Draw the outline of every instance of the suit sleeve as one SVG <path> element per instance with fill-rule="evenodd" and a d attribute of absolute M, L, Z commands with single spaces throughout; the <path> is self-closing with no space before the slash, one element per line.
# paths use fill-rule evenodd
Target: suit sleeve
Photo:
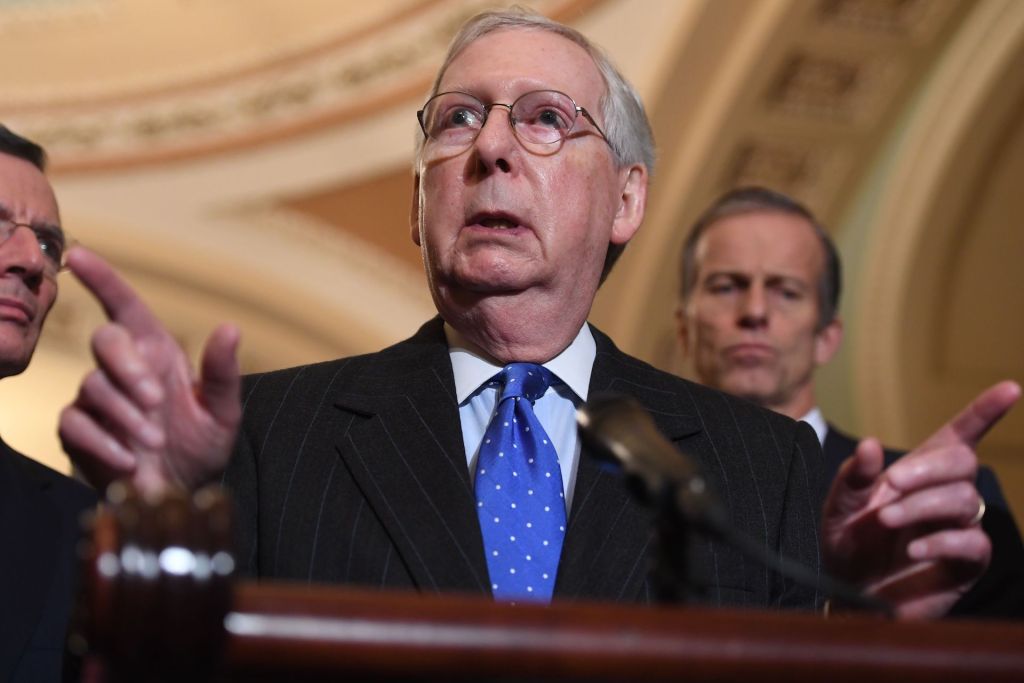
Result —
<path fill-rule="evenodd" d="M 956 603 L 951 611 L 951 616 L 979 618 L 1024 618 L 1024 544 L 1012 513 L 1006 501 L 995 473 L 987 467 L 979 467 L 976 486 L 987 506 L 982 522 L 982 527 L 991 540 L 993 553 L 989 568 L 977 583 Z"/>

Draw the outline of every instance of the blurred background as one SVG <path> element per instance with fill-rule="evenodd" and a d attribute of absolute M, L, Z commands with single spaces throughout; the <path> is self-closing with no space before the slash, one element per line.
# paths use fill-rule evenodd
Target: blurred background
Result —
<path fill-rule="evenodd" d="M 850 432 L 876 435 L 892 446 L 913 446 L 986 385 L 1004 377 L 1024 380 L 1024 6 L 1019 0 L 535 0 L 530 7 L 580 29 L 606 49 L 646 100 L 660 151 L 646 222 L 599 296 L 592 320 L 628 351 L 664 369 L 680 371 L 671 325 L 678 284 L 678 253 L 689 223 L 715 195 L 737 184 L 762 183 L 800 198 L 828 224 L 844 256 L 846 344 L 823 376 L 822 404 L 831 419 Z M 415 118 L 450 36 L 465 17 L 499 3 L 476 0 L 0 0 L 0 122 L 46 145 L 66 230 L 116 263 L 194 355 L 217 322 L 231 319 L 243 328 L 242 364 L 250 372 L 373 350 L 406 337 L 434 312 L 408 225 Z M 11 445 L 65 471 L 69 468 L 55 435 L 56 416 L 91 366 L 87 340 L 103 313 L 67 274 L 32 365 L 23 376 L 0 383 L 0 433 Z M 1000 476 L 1019 518 L 1024 508 L 1024 407 L 1019 407 L 988 436 L 979 452 Z"/>

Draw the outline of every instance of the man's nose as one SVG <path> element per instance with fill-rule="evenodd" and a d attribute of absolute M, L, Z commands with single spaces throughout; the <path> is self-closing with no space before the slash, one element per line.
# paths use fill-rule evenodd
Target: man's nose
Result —
<path fill-rule="evenodd" d="M 13 273 L 18 274 L 27 279 L 40 277 L 44 273 L 46 266 L 46 260 L 35 234 L 31 229 L 25 226 L 16 226 L 6 241 L 0 244 L 0 269 L 5 273 Z"/>
<path fill-rule="evenodd" d="M 763 286 L 755 284 L 747 289 L 740 303 L 740 326 L 751 328 L 766 326 L 768 319 L 768 309 L 766 293 Z"/>
<path fill-rule="evenodd" d="M 514 152 L 514 146 L 519 145 L 511 123 L 511 106 L 507 104 L 494 103 L 489 106 L 488 115 L 475 141 L 474 145 L 481 160 L 488 167 L 496 167 L 503 171 L 507 172 L 511 170 L 509 160 Z"/>

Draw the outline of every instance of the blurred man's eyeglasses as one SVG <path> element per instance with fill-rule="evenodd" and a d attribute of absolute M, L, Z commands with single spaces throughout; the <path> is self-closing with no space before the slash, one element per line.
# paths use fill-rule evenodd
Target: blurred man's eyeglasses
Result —
<path fill-rule="evenodd" d="M 44 257 L 44 274 L 49 277 L 54 277 L 66 267 L 65 259 L 68 245 L 68 241 L 62 229 L 56 226 L 38 225 L 17 222 L 4 218 L 0 218 L 0 245 L 6 243 L 15 233 L 18 228 L 28 228 L 34 235 L 40 250 Z"/>
<path fill-rule="evenodd" d="M 567 94 L 552 90 L 540 90 L 524 93 L 511 104 L 497 103 L 486 104 L 474 96 L 463 92 L 444 92 L 430 98 L 416 115 L 426 138 L 451 149 L 464 149 L 473 144 L 486 122 L 492 107 L 504 107 L 509 111 L 508 121 L 516 136 L 524 143 L 546 145 L 563 142 L 572 131 L 580 114 L 593 126 L 610 147 L 607 137 L 587 110 L 578 106 Z"/>

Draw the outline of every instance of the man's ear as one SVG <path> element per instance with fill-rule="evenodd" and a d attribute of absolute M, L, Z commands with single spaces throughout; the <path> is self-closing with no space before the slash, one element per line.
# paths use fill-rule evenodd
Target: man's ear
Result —
<path fill-rule="evenodd" d="M 832 320 L 827 326 L 815 334 L 815 361 L 816 365 L 821 366 L 826 364 L 830 361 L 841 346 L 843 335 L 843 325 L 841 320 L 837 317 Z"/>
<path fill-rule="evenodd" d="M 412 193 L 412 198 L 410 208 L 410 227 L 412 240 L 417 246 L 421 246 L 419 231 L 420 198 L 419 196 L 420 176 L 417 171 L 414 175 Z"/>
<path fill-rule="evenodd" d="M 646 167 L 642 164 L 634 164 L 619 170 L 622 189 L 619 200 L 619 206 L 614 220 L 610 243 L 618 245 L 625 244 L 635 235 L 643 220 L 645 212 L 648 181 L 648 175 Z"/>

